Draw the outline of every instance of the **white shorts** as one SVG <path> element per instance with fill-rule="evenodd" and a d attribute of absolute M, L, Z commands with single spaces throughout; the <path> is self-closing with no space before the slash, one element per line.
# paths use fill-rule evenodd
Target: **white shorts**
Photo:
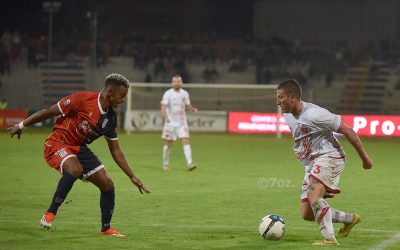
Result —
<path fill-rule="evenodd" d="M 189 138 L 189 130 L 187 125 L 173 125 L 166 123 L 163 128 L 163 130 L 161 138 L 165 140 L 171 140 L 175 141 L 178 137 L 180 139 L 183 138 Z"/>
<path fill-rule="evenodd" d="M 335 194 L 340 193 L 340 189 L 338 187 L 340 175 L 344 169 L 345 163 L 345 158 L 324 157 L 320 157 L 315 160 L 311 166 L 307 166 L 305 171 L 305 175 L 301 190 L 301 202 L 308 202 L 307 193 L 307 188 L 311 178 L 318 182 L 324 185 L 326 189 L 325 198 L 332 198 Z"/>

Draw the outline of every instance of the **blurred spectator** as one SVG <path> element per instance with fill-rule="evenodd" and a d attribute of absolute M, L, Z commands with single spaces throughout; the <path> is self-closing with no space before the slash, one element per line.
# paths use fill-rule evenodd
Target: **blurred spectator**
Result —
<path fill-rule="evenodd" d="M 218 75 L 218 72 L 213 65 L 211 66 L 209 65 L 208 64 L 204 70 L 203 69 L 202 76 L 205 83 L 211 83 L 215 82 L 216 79 Z"/>
<path fill-rule="evenodd" d="M 333 73 L 330 71 L 328 71 L 325 76 L 325 85 L 328 89 L 330 87 L 334 79 Z"/>
<path fill-rule="evenodd" d="M 5 46 L 1 44 L 0 45 L 0 75 L 5 75 L 5 74 L 9 75 L 10 73 L 10 55 Z"/>
<path fill-rule="evenodd" d="M 144 81 L 146 83 L 151 83 L 152 82 L 152 78 L 150 73 L 148 72 L 147 71 Z"/>
<path fill-rule="evenodd" d="M 248 37 L 219 37 L 211 33 L 186 33 L 179 38 L 169 34 L 150 35 L 142 32 L 131 32 L 114 36 L 103 32 L 98 35 L 97 58 L 97 66 L 101 67 L 106 65 L 110 57 L 123 56 L 132 58 L 134 68 L 143 72 L 143 76 L 150 69 L 152 81 L 168 81 L 173 72 L 181 74 L 185 82 L 189 82 L 192 66 L 197 64 L 202 69 L 201 76 L 205 82 L 214 82 L 221 73 L 212 73 L 215 69 L 206 67 L 211 64 L 219 66 L 223 69 L 228 68 L 229 72 L 243 72 L 255 67 L 256 83 L 269 83 L 275 80 L 288 77 L 293 78 L 295 74 L 306 80 L 315 79 L 325 79 L 326 86 L 330 86 L 333 79 L 342 79 L 348 68 L 357 65 L 366 60 L 383 61 L 392 66 L 396 66 L 400 57 L 400 48 L 399 41 L 386 41 L 362 43 L 355 41 L 338 40 L 324 41 L 316 39 L 297 39 L 293 41 L 277 36 L 267 40 L 255 39 Z M 36 68 L 39 63 L 47 60 L 47 37 L 29 37 L 26 33 L 7 31 L 0 35 L 0 74 L 9 74 L 12 64 L 22 60 L 27 60 L 28 68 Z M 56 31 L 54 35 L 53 49 L 53 59 L 65 61 L 70 65 L 74 65 L 81 57 L 90 55 L 90 42 L 77 29 L 70 31 Z"/>

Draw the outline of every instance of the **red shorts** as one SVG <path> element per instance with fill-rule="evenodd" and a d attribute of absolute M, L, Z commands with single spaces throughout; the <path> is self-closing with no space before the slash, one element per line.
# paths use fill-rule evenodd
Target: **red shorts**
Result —
<path fill-rule="evenodd" d="M 44 146 L 44 157 L 46 161 L 50 167 L 55 169 L 56 170 L 61 174 L 62 174 L 62 165 L 66 159 L 70 158 L 71 157 L 77 157 L 77 155 L 80 149 L 80 146 L 71 146 L 63 144 L 48 140 L 46 140 Z"/>
<path fill-rule="evenodd" d="M 72 146 L 56 142 L 50 139 L 47 139 L 44 144 L 44 157 L 49 166 L 57 171 L 62 175 L 62 168 L 63 164 L 67 159 L 72 157 L 76 157 L 82 165 L 83 170 L 83 174 L 81 178 L 84 180 L 104 167 L 104 166 L 97 157 L 85 144 L 80 146 Z"/>

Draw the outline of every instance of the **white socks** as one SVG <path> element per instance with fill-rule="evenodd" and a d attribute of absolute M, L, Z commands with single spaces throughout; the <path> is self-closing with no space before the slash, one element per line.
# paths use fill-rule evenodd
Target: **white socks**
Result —
<path fill-rule="evenodd" d="M 169 165 L 170 151 L 170 147 L 169 147 L 166 145 L 164 145 L 163 148 L 163 164 L 164 166 L 168 166 Z"/>
<path fill-rule="evenodd" d="M 314 215 L 316 221 L 324 238 L 327 240 L 336 240 L 334 233 L 330 208 L 326 201 L 322 198 L 317 199 L 319 200 L 314 201 L 311 205 Z"/>
<path fill-rule="evenodd" d="M 190 144 L 185 144 L 184 146 L 183 144 L 183 149 L 186 161 L 188 166 L 192 165 L 192 154 Z M 170 153 L 170 149 L 172 149 L 166 145 L 164 145 L 163 148 L 163 165 L 165 166 L 169 166 Z"/>
<path fill-rule="evenodd" d="M 343 223 L 348 224 L 352 222 L 353 218 L 353 214 L 347 214 L 344 212 L 337 210 L 333 208 L 330 208 L 332 220 L 333 223 Z"/>
<path fill-rule="evenodd" d="M 188 166 L 192 165 L 192 156 L 190 144 L 186 144 L 184 145 L 183 146 L 184 153 L 186 160 Z"/>

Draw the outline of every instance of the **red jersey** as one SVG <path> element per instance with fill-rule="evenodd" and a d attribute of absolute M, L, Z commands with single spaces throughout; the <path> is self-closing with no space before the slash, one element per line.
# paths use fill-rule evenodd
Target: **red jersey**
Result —
<path fill-rule="evenodd" d="M 115 112 L 111 106 L 106 109 L 108 110 L 103 110 L 100 103 L 100 93 L 96 92 L 79 92 L 65 97 L 57 103 L 58 107 L 62 114 L 62 115 L 58 117 L 52 133 L 48 139 L 64 144 L 74 146 L 79 146 L 85 144 L 89 144 L 96 139 L 103 135 L 112 140 L 117 138 L 116 128 L 117 122 L 117 117 Z"/>

